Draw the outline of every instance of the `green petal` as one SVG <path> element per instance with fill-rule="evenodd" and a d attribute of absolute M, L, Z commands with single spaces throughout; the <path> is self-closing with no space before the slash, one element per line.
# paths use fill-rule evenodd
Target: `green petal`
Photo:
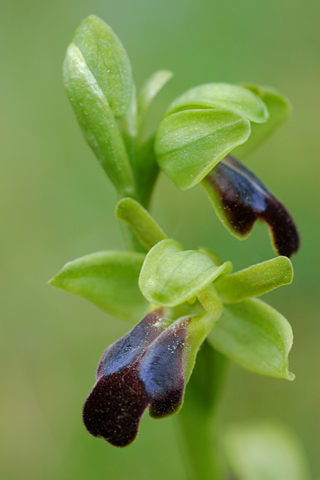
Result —
<path fill-rule="evenodd" d="M 268 119 L 268 110 L 262 99 L 253 92 L 248 89 L 238 85 L 227 84 L 223 83 L 211 83 L 198 86 L 189 90 L 175 100 L 170 106 L 166 114 L 171 114 L 179 111 L 186 110 L 204 108 L 217 108 L 226 109 L 243 116 L 253 122 L 262 123 Z"/>
<path fill-rule="evenodd" d="M 248 298 L 262 295 L 282 285 L 290 284 L 293 279 L 293 269 L 291 261 L 287 257 L 281 256 L 270 260 L 250 267 L 230 275 L 224 276 L 218 280 L 215 286 L 218 293 L 222 301 L 226 303 L 232 303 L 241 301 Z"/>
<path fill-rule="evenodd" d="M 164 239 L 167 238 L 165 234 L 159 225 L 155 221 L 148 211 L 141 206 L 138 202 L 130 198 L 125 198 L 120 200 L 116 208 L 116 215 L 119 220 L 121 220 L 130 225 L 130 226 L 140 242 L 147 250 L 151 249 L 155 244 Z"/>
<path fill-rule="evenodd" d="M 134 188 L 134 181 L 126 150 L 111 109 L 104 93 L 89 68 L 79 48 L 74 44 L 70 44 L 67 51 L 63 69 L 64 83 L 67 94 L 76 114 L 85 137 L 88 143 L 95 153 L 102 166 L 118 190 L 123 191 L 128 195 L 132 195 Z"/>
<path fill-rule="evenodd" d="M 110 27 L 98 17 L 91 15 L 79 24 L 74 34 L 72 41 L 80 50 L 88 67 L 105 96 L 116 118 L 124 116 L 130 106 L 132 94 L 133 84 L 131 66 L 125 50 L 119 39 Z"/>
<path fill-rule="evenodd" d="M 152 248 L 147 255 L 140 274 L 139 283 L 140 288 L 143 294 L 148 301 L 157 305 L 172 307 L 179 305 L 186 301 L 190 300 L 225 271 L 229 269 L 229 261 L 219 267 L 214 264 L 207 255 L 198 251 L 191 250 L 185 251 L 180 243 L 174 240 L 168 239 L 160 242 Z"/>
<path fill-rule="evenodd" d="M 66 264 L 63 268 L 50 282 L 54 287 L 60 288 L 83 297 L 90 301 L 108 313 L 127 321 L 137 321 L 145 312 L 147 304 L 138 287 L 138 278 L 145 255 L 131 252 L 111 251 L 96 253 L 82 257 Z"/>
<path fill-rule="evenodd" d="M 291 105 L 288 99 L 281 94 L 276 90 L 270 87 L 260 86 L 252 84 L 243 84 L 242 86 L 246 88 L 261 98 L 261 99 L 267 106 L 269 113 L 269 118 L 264 124 L 251 124 L 251 135 L 247 142 L 236 149 L 233 153 L 236 157 L 243 158 L 248 155 L 258 147 L 274 133 L 279 128 L 287 121 L 291 110 Z"/>
<path fill-rule="evenodd" d="M 291 326 L 285 318 L 273 308 L 258 299 L 251 299 L 235 304 L 225 305 L 223 313 L 207 338 L 212 346 L 238 364 L 243 367 L 258 374 L 291 380 L 295 379 L 294 375 L 288 371 L 288 355 L 291 349 L 293 338 Z"/>
<path fill-rule="evenodd" d="M 282 425 L 273 422 L 261 421 L 232 426 L 227 429 L 224 441 L 225 450 L 228 462 L 233 472 L 239 480 L 306 480 L 310 478 L 307 473 L 308 471 L 305 453 L 299 441 L 293 433 Z"/>
<path fill-rule="evenodd" d="M 158 128 L 155 145 L 155 151 L 159 165 L 166 175 L 173 180 L 180 189 L 185 190 L 199 183 L 212 169 L 222 159 L 233 149 L 247 140 L 250 133 L 250 122 L 237 114 L 224 110 L 203 109 L 201 110 L 192 110 L 179 112 L 165 117 Z"/>

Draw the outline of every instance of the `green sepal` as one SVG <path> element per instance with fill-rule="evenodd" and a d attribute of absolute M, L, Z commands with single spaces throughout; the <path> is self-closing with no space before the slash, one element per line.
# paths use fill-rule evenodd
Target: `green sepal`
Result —
<path fill-rule="evenodd" d="M 222 83 L 211 83 L 195 87 L 189 90 L 172 102 L 167 111 L 166 115 L 185 110 L 205 108 L 216 108 L 229 110 L 242 116 L 253 122 L 262 123 L 266 122 L 269 116 L 267 107 L 258 95 L 242 86 Z"/>
<path fill-rule="evenodd" d="M 129 225 L 142 245 L 148 250 L 149 250 L 157 243 L 162 240 L 167 238 L 167 237 L 161 228 L 156 222 L 147 210 L 143 208 L 141 204 L 130 198 L 124 198 L 117 203 L 116 210 L 116 217 Z"/>
<path fill-rule="evenodd" d="M 159 70 L 154 73 L 146 80 L 138 94 L 138 112 L 140 128 L 144 120 L 146 114 L 151 103 L 156 96 L 160 91 L 172 77 L 173 73 L 167 70 Z"/>
<path fill-rule="evenodd" d="M 84 135 L 88 143 L 93 150 L 105 171 L 119 192 L 126 194 L 129 196 L 133 195 L 134 189 L 134 179 L 127 153 L 113 114 L 107 99 L 104 93 L 89 68 L 80 50 L 75 44 L 71 43 L 68 48 L 63 68 L 64 83 L 67 94 L 76 114 Z"/>
<path fill-rule="evenodd" d="M 75 31 L 73 36 L 72 41 L 79 49 L 88 67 L 107 100 L 115 117 L 119 118 L 125 115 L 130 105 L 132 96 L 133 86 L 132 72 L 131 65 L 125 50 L 119 39 L 110 27 L 97 16 L 91 15 L 82 21 Z"/>
<path fill-rule="evenodd" d="M 83 297 L 90 301 L 109 314 L 117 317 L 123 320 L 133 322 L 142 317 L 147 307 L 147 303 L 141 293 L 138 287 L 138 280 L 140 271 L 145 257 L 141 254 L 132 252 L 118 251 L 104 251 L 88 255 L 67 263 L 62 269 L 50 282 L 52 286 L 60 288 Z"/>
<path fill-rule="evenodd" d="M 202 290 L 216 279 L 220 275 L 230 268 L 229 261 L 218 268 L 206 254 L 193 250 L 184 250 L 181 244 L 176 241 L 171 239 L 166 239 L 156 244 L 148 253 L 140 273 L 139 286 L 143 294 L 148 301 L 157 305 L 172 307 L 179 305 L 193 298 Z"/>
<path fill-rule="evenodd" d="M 256 95 L 260 97 L 267 107 L 269 112 L 269 118 L 264 124 L 251 124 L 251 134 L 246 143 L 236 148 L 233 153 L 237 158 L 244 158 L 257 148 L 288 120 L 291 110 L 291 105 L 289 100 L 279 92 L 271 87 L 255 85 L 256 84 L 242 84 L 242 86 L 254 93 Z"/>
<path fill-rule="evenodd" d="M 282 425 L 274 422 L 261 421 L 259 422 L 239 423 L 227 428 L 223 443 L 226 456 L 231 469 L 239 480 L 305 480 L 309 479 L 307 463 L 304 450 L 300 442 L 292 432 Z"/>
<path fill-rule="evenodd" d="M 238 364 L 244 368 L 259 374 L 293 381 L 294 375 L 288 371 L 288 356 L 292 346 L 293 338 L 291 326 L 283 316 L 269 305 L 257 299 L 250 299 L 239 303 L 224 305 L 224 309 L 222 314 L 209 335 L 208 339 L 212 346 Z"/>
<path fill-rule="evenodd" d="M 168 177 L 172 179 L 181 190 L 189 189 L 201 181 L 212 169 L 222 159 L 233 149 L 247 140 L 250 134 L 250 121 L 237 114 L 226 110 L 210 109 L 197 109 L 178 112 L 165 117 L 160 124 L 156 134 L 155 151 L 159 166 Z"/>
<path fill-rule="evenodd" d="M 217 291 L 222 301 L 226 303 L 230 303 L 239 302 L 248 298 L 262 295 L 282 285 L 286 285 L 291 283 L 293 279 L 293 267 L 291 261 L 286 257 L 280 256 L 275 258 L 250 267 L 232 274 L 219 278 L 215 285 Z"/>

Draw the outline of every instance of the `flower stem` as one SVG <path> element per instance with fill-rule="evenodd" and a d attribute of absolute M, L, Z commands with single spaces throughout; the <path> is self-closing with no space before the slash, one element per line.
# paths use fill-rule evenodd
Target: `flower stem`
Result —
<path fill-rule="evenodd" d="M 217 409 L 228 368 L 228 362 L 227 358 L 217 352 L 205 341 L 201 349 L 198 354 L 195 368 L 187 387 L 185 400 L 182 408 L 177 417 L 179 424 L 187 465 L 190 480 L 220 480 L 224 478 L 224 467 L 219 444 L 217 440 L 217 431 L 218 423 L 216 417 Z"/>

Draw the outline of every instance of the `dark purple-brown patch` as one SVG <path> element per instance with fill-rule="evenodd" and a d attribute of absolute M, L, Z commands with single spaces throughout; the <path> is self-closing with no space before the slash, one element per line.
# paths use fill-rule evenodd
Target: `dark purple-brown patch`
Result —
<path fill-rule="evenodd" d="M 218 200 L 228 222 L 237 234 L 241 236 L 246 236 L 251 231 L 256 220 L 260 219 L 267 223 L 271 231 L 275 247 L 280 255 L 290 257 L 297 252 L 300 242 L 298 230 L 291 216 L 288 211 L 284 206 L 249 169 L 233 157 L 227 156 L 207 175 L 204 181 L 206 185 L 214 188 L 218 196 Z"/>
<path fill-rule="evenodd" d="M 114 446 L 123 447 L 129 445 L 135 438 L 137 434 L 140 420 L 147 407 L 150 407 L 150 415 L 156 418 L 164 417 L 173 413 L 178 409 L 182 402 L 185 386 L 185 374 L 183 360 L 183 351 L 187 334 L 188 320 L 177 321 L 170 327 L 161 329 L 161 317 L 163 310 L 159 309 L 146 317 L 125 336 L 106 350 L 99 364 L 98 371 L 98 379 L 84 406 L 83 413 L 83 420 L 86 427 L 92 435 L 103 438 Z"/>

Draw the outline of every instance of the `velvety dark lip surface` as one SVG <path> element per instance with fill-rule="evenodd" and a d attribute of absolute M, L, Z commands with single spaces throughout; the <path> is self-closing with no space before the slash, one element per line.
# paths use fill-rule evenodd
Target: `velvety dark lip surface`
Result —
<path fill-rule="evenodd" d="M 129 445 L 135 438 L 137 434 L 140 420 L 146 409 L 150 406 L 150 415 L 155 418 L 159 418 L 172 414 L 178 409 L 182 402 L 185 386 L 185 375 L 183 361 L 183 351 L 187 334 L 188 318 L 178 322 L 169 328 L 165 329 L 161 327 L 163 309 L 158 309 L 147 316 L 128 333 L 114 344 L 107 348 L 99 364 L 98 371 L 98 379 L 86 401 L 83 410 L 83 420 L 88 432 L 97 437 L 102 437 L 108 442 L 115 446 L 123 447 Z"/>

